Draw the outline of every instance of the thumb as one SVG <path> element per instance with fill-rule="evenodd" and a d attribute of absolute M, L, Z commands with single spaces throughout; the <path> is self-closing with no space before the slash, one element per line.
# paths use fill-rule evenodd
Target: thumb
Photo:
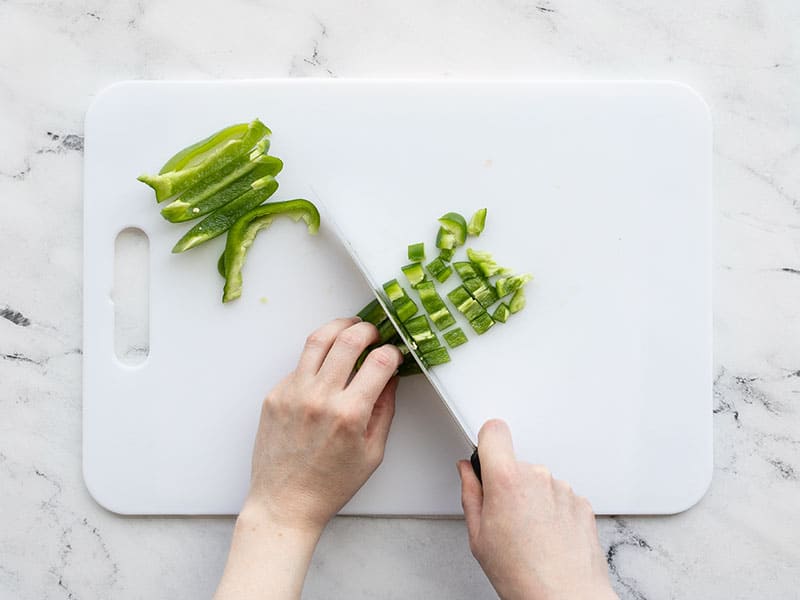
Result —
<path fill-rule="evenodd" d="M 479 532 L 483 500 L 483 492 L 482 487 L 473 470 L 470 462 L 466 460 L 462 460 L 457 463 L 459 473 L 461 480 L 461 501 L 471 544 L 476 540 Z"/>
<path fill-rule="evenodd" d="M 382 456 L 388 436 L 389 431 L 393 418 L 395 410 L 395 399 L 398 382 L 398 377 L 394 376 L 389 381 L 380 394 L 374 405 L 367 427 L 366 432 L 367 443 L 372 447 L 373 451 Z"/>

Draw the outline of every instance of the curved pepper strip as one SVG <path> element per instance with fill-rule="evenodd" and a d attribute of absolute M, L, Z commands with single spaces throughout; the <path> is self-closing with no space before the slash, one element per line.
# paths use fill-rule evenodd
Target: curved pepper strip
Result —
<path fill-rule="evenodd" d="M 239 218 L 229 231 L 223 256 L 220 261 L 224 269 L 226 278 L 223 295 L 223 302 L 229 302 L 241 296 L 242 288 L 242 269 L 249 249 L 259 232 L 270 226 L 274 218 L 282 215 L 287 216 L 297 221 L 302 220 L 306 223 L 309 234 L 314 235 L 318 232 L 320 224 L 320 215 L 314 204 L 304 199 L 296 199 L 288 201 L 269 203 L 251 210 Z"/>
<path fill-rule="evenodd" d="M 190 146 L 168 161 L 167 165 L 183 152 L 187 152 L 175 164 L 184 164 L 183 168 L 170 170 L 156 175 L 143 174 L 137 178 L 154 189 L 158 203 L 185 191 L 198 182 L 204 180 L 240 156 L 251 151 L 258 142 L 271 134 L 269 129 L 257 119 L 248 125 L 246 130 L 240 137 L 232 139 L 216 134 L 221 137 L 207 149 L 204 143 L 194 149 Z"/>

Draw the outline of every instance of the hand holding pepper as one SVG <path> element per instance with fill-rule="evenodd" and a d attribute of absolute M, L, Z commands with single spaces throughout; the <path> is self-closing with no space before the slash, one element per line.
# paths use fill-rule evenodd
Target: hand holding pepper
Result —
<path fill-rule="evenodd" d="M 237 522 L 228 563 L 216 598 L 259 598 L 267 588 L 275 598 L 299 597 L 306 569 L 323 528 L 365 482 L 381 462 L 393 414 L 397 379 L 394 375 L 403 358 L 395 346 L 385 345 L 371 351 L 358 372 L 351 377 L 355 363 L 362 351 L 380 339 L 376 327 L 357 318 L 333 320 L 309 336 L 295 371 L 278 384 L 265 399 L 254 450 L 250 491 Z"/>

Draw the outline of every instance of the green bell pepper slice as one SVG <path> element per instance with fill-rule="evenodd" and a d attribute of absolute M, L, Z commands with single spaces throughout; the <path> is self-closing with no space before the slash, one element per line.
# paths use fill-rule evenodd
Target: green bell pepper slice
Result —
<path fill-rule="evenodd" d="M 252 160 L 248 157 L 242 157 L 234 161 L 214 175 L 214 181 L 203 180 L 190 188 L 161 210 L 162 217 L 171 222 L 186 222 L 210 213 L 240 196 L 250 190 L 253 183 L 266 176 L 277 176 L 283 168 L 283 162 L 278 158 L 261 154 Z"/>
<path fill-rule="evenodd" d="M 507 277 L 500 277 L 496 282 L 497 296 L 503 297 L 515 292 L 524 286 L 533 279 L 533 276 L 529 274 L 524 274 Z"/>
<path fill-rule="evenodd" d="M 450 355 L 445 347 L 441 346 L 430 350 L 422 354 L 421 359 L 426 367 L 431 367 L 449 362 L 450 362 Z"/>
<path fill-rule="evenodd" d="M 481 208 L 473 214 L 467 226 L 467 231 L 469 235 L 478 236 L 484 231 L 487 212 L 487 208 Z"/>
<path fill-rule="evenodd" d="M 230 140 L 237 139 L 245 134 L 249 125 L 248 123 L 240 123 L 226 127 L 203 139 L 181 150 L 174 155 L 163 165 L 159 171 L 159 175 L 172 171 L 176 171 L 191 165 L 189 163 L 196 163 L 214 149 Z"/>
<path fill-rule="evenodd" d="M 424 243 L 421 242 L 408 245 L 408 259 L 413 262 L 420 262 L 425 259 L 425 254 Z"/>
<path fill-rule="evenodd" d="M 509 302 L 509 307 L 510 313 L 514 314 L 520 311 L 525 307 L 526 303 L 526 299 L 524 291 L 524 288 L 519 288 L 514 294 Z"/>
<path fill-rule="evenodd" d="M 470 321 L 470 324 L 475 332 L 479 335 L 483 334 L 491 328 L 495 324 L 493 318 L 485 311 Z"/>
<path fill-rule="evenodd" d="M 377 327 L 382 323 L 387 320 L 387 315 L 377 300 L 378 299 L 374 299 L 360 310 L 356 315 L 364 321 L 371 323 Z"/>
<path fill-rule="evenodd" d="M 401 267 L 401 270 L 408 280 L 411 287 L 416 289 L 418 285 L 427 280 L 425 272 L 422 266 L 418 261 Z"/>
<path fill-rule="evenodd" d="M 440 248 L 451 249 L 465 244 L 467 234 L 467 223 L 465 219 L 461 214 L 454 212 L 449 212 L 442 216 L 438 220 L 444 230 L 453 236 L 455 246 L 436 246 Z"/>
<path fill-rule="evenodd" d="M 156 175 L 143 174 L 138 179 L 155 190 L 157 202 L 161 202 L 187 190 L 195 184 L 208 178 L 237 158 L 250 152 L 259 141 L 271 134 L 269 128 L 258 120 L 253 120 L 243 132 L 240 125 L 235 125 L 183 150 L 168 160 L 160 173 Z"/>
<path fill-rule="evenodd" d="M 459 261 L 452 264 L 461 279 L 464 280 L 476 277 L 478 277 L 480 274 L 473 263 L 469 261 Z"/>
<path fill-rule="evenodd" d="M 497 307 L 492 315 L 494 321 L 502 323 L 506 323 L 511 313 L 510 309 L 508 305 L 504 303 L 500 303 Z"/>
<path fill-rule="evenodd" d="M 180 253 L 195 247 L 228 231 L 237 220 L 249 211 L 257 207 L 270 197 L 278 189 L 278 182 L 270 175 L 253 182 L 249 191 L 213 212 L 188 231 L 175 245 L 172 250 L 173 253 Z"/>
<path fill-rule="evenodd" d="M 450 348 L 454 348 L 458 346 L 462 345 L 468 342 L 468 339 L 466 335 L 459 326 L 444 333 L 443 336 L 446 342 Z"/>
<path fill-rule="evenodd" d="M 288 201 L 269 203 L 250 210 L 238 218 L 229 231 L 226 242 L 224 263 L 226 279 L 223 296 L 223 302 L 229 302 L 241 296 L 242 286 L 242 269 L 249 249 L 259 232 L 270 226 L 274 219 L 278 216 L 287 216 L 297 221 L 302 220 L 306 223 L 309 234 L 314 235 L 318 232 L 320 223 L 320 215 L 313 203 L 303 199 L 297 199 Z"/>
<path fill-rule="evenodd" d="M 480 271 L 485 277 L 490 277 L 496 275 L 503 275 L 508 273 L 509 269 L 499 266 L 494 260 L 492 256 L 489 252 L 475 250 L 468 247 L 467 252 L 468 259 L 473 262 Z"/>

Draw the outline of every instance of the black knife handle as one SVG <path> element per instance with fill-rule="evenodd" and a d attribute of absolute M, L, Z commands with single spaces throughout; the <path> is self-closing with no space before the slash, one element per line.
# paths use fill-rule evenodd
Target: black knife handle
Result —
<path fill-rule="evenodd" d="M 470 458 L 470 462 L 472 466 L 474 472 L 478 480 L 482 483 L 481 468 L 479 456 L 477 446 L 473 452 Z"/>

